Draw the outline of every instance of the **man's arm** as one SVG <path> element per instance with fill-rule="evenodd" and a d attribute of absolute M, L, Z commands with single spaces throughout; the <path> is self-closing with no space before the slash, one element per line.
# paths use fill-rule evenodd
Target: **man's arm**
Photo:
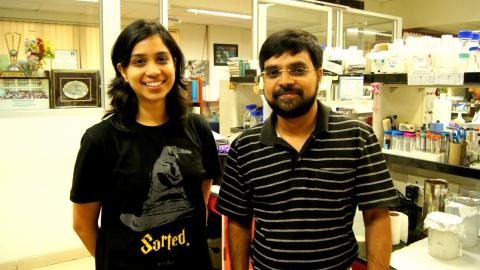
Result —
<path fill-rule="evenodd" d="M 228 220 L 228 238 L 229 252 L 232 270 L 248 270 L 249 264 L 249 256 L 248 252 L 252 237 L 251 234 L 251 222 L 247 222 L 233 219 L 229 217 Z"/>
<path fill-rule="evenodd" d="M 85 203 L 79 204 L 77 203 L 73 203 L 73 228 L 91 255 L 95 257 L 95 251 L 98 232 L 98 219 L 101 207 L 101 205 L 98 201 L 93 203 Z"/>
<path fill-rule="evenodd" d="M 367 270 L 382 270 L 389 269 L 391 251 L 392 247 L 390 220 L 388 208 L 373 208 L 375 209 L 364 210 L 363 213 L 365 228 L 367 251 Z"/>

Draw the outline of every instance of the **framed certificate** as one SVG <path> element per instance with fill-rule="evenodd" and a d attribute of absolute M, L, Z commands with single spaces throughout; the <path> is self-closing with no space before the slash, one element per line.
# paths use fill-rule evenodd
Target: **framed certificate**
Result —
<path fill-rule="evenodd" d="M 101 105 L 100 90 L 99 70 L 52 70 L 51 104 L 52 108 L 90 107 L 100 107 Z"/>

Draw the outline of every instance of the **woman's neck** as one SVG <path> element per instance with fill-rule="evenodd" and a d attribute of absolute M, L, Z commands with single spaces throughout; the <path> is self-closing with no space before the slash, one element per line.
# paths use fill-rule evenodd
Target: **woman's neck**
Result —
<path fill-rule="evenodd" d="M 165 103 L 157 103 L 155 104 L 140 104 L 138 107 L 138 113 L 137 111 L 136 121 L 141 124 L 147 126 L 158 126 L 163 124 L 169 120 L 166 110 Z"/>

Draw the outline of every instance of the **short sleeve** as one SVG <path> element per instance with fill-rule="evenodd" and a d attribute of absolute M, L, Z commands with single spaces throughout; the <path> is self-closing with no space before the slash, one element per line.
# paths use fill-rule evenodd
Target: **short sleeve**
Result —
<path fill-rule="evenodd" d="M 192 116 L 197 123 L 196 126 L 197 132 L 199 135 L 201 142 L 202 161 L 204 166 L 205 172 L 204 180 L 214 179 L 214 183 L 220 181 L 221 175 L 220 166 L 216 144 L 214 137 L 208 123 L 205 119 L 198 115 L 192 114 Z"/>
<path fill-rule="evenodd" d="M 361 137 L 365 140 L 361 149 L 361 153 L 356 170 L 356 179 L 355 183 L 356 199 L 360 210 L 364 210 L 374 208 L 392 206 L 397 203 L 398 197 L 387 167 L 385 159 L 377 139 L 375 135 L 369 126 L 360 127 L 363 133 Z"/>
<path fill-rule="evenodd" d="M 216 208 L 218 212 L 231 218 L 244 219 L 252 218 L 251 217 L 249 193 L 241 173 L 241 169 L 238 162 L 239 153 L 238 152 L 238 145 L 237 140 L 233 142 L 227 157 L 223 178 L 218 199 L 217 198 Z"/>
<path fill-rule="evenodd" d="M 72 185 L 70 193 L 70 201 L 77 203 L 84 203 L 102 201 L 104 186 L 107 179 L 105 153 L 105 147 L 102 142 L 102 140 L 87 130 L 81 139 L 81 143 L 74 168 Z"/>

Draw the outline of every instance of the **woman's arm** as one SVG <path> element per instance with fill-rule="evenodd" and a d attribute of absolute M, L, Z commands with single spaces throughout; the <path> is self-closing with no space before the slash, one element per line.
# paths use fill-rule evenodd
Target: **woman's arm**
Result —
<path fill-rule="evenodd" d="M 206 222 L 208 219 L 208 205 L 210 193 L 211 187 L 212 187 L 213 179 L 208 179 L 210 180 L 204 180 L 202 184 L 202 192 L 206 208 Z"/>
<path fill-rule="evenodd" d="M 100 202 L 95 202 L 91 203 L 73 203 L 73 228 L 91 255 L 95 257 L 95 252 L 98 230 L 98 220 L 101 207 Z"/>

